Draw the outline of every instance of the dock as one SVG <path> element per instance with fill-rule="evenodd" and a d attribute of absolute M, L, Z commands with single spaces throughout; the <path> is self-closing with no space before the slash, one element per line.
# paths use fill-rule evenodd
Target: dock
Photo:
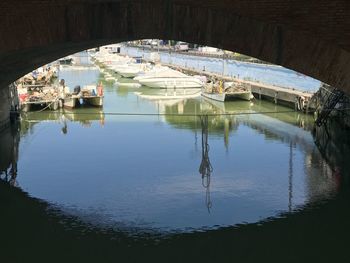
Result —
<path fill-rule="evenodd" d="M 143 50 L 147 50 L 153 52 L 158 52 L 169 53 L 185 55 L 189 56 L 206 57 L 220 59 L 234 60 L 238 61 L 251 63 L 264 64 L 273 65 L 271 63 L 254 58 L 246 56 L 241 54 L 237 55 L 233 52 L 214 53 L 208 52 L 203 52 L 192 49 L 190 49 L 186 51 L 176 50 L 173 48 L 169 48 L 169 46 L 159 46 L 141 45 L 137 45 L 130 44 L 126 45 L 129 47 L 136 48 Z"/>
<path fill-rule="evenodd" d="M 162 65 L 194 75 L 203 75 L 209 78 L 213 78 L 236 83 L 244 86 L 250 89 L 256 99 L 273 101 L 273 103 L 282 105 L 293 108 L 299 111 L 308 111 L 313 109 L 313 105 L 312 100 L 314 93 L 297 90 L 292 88 L 288 88 L 271 85 L 258 82 L 251 81 L 234 78 L 227 76 L 210 72 L 202 71 L 197 70 L 175 65 L 162 63 Z"/>
<path fill-rule="evenodd" d="M 25 101 L 21 103 L 21 105 L 22 111 L 26 112 L 31 111 L 32 107 L 35 106 L 39 106 L 43 108 L 42 110 L 48 108 L 52 110 L 57 110 L 59 107 L 59 100 L 56 98 L 52 99 L 43 100 L 31 101 Z"/>
<path fill-rule="evenodd" d="M 285 106 L 293 109 L 297 111 L 308 112 L 313 112 L 316 108 L 314 101 L 314 97 L 315 93 L 313 92 L 304 91 L 293 88 L 284 87 L 248 80 L 241 79 L 234 77 L 216 73 L 186 67 L 167 63 L 161 63 L 162 65 L 182 72 L 191 75 L 198 75 L 205 76 L 209 79 L 217 81 L 218 80 L 229 82 L 234 82 L 237 86 L 241 86 L 251 91 L 255 99 L 267 100 L 276 104 Z M 150 59 L 141 59 L 145 62 L 155 62 L 154 60 Z M 120 54 L 118 55 L 127 56 Z"/>

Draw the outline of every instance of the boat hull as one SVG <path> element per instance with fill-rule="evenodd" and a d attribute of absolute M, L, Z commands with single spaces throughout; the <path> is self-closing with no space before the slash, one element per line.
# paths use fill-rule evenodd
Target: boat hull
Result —
<path fill-rule="evenodd" d="M 144 79 L 140 79 L 139 82 L 143 85 L 147 86 L 151 88 L 177 88 L 181 89 L 190 88 L 202 88 L 203 85 L 201 81 L 195 78 L 146 78 Z"/>
<path fill-rule="evenodd" d="M 226 93 L 210 93 L 202 92 L 202 96 L 210 99 L 223 102 L 225 101 L 234 100 L 239 99 L 237 100 L 242 100 L 249 101 L 254 98 L 254 97 L 250 91 L 243 91 L 245 92 Z"/>
<path fill-rule="evenodd" d="M 182 100 L 187 99 L 196 98 L 200 96 L 200 91 L 189 94 L 185 94 L 180 92 L 176 93 L 176 92 L 171 94 L 153 95 L 143 94 L 139 92 L 135 92 L 136 95 L 142 98 L 153 100 Z"/>
<path fill-rule="evenodd" d="M 226 101 L 225 100 L 225 93 L 210 93 L 202 92 L 202 96 L 207 98 L 210 99 L 222 102 Z"/>
<path fill-rule="evenodd" d="M 252 100 L 254 97 L 250 91 L 245 91 L 247 92 L 237 92 L 232 94 L 228 93 L 226 93 L 225 100 L 225 101 L 230 100 L 234 100 L 236 99 L 248 101 Z"/>
<path fill-rule="evenodd" d="M 71 97 L 69 98 L 65 98 L 64 101 L 64 107 L 67 108 L 74 108 L 76 107 L 78 98 Z"/>
<path fill-rule="evenodd" d="M 119 82 L 116 84 L 120 87 L 133 88 L 140 88 L 141 86 L 141 84 L 139 83 L 131 83 Z"/>
<path fill-rule="evenodd" d="M 139 73 L 139 71 L 131 72 L 127 72 L 119 71 L 119 73 L 122 77 L 127 78 L 132 78 L 136 77 Z"/>
<path fill-rule="evenodd" d="M 87 97 L 83 98 L 84 103 L 86 103 L 90 105 L 98 107 L 102 107 L 103 105 L 103 96 L 90 96 L 92 97 Z"/>
<path fill-rule="evenodd" d="M 31 104 L 27 103 L 23 103 L 22 105 L 21 103 L 21 111 L 25 112 L 29 112 L 31 109 Z"/>

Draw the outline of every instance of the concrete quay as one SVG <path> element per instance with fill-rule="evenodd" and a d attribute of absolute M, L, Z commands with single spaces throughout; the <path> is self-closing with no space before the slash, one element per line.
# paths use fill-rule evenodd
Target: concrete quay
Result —
<path fill-rule="evenodd" d="M 244 80 L 205 71 L 201 71 L 187 68 L 179 66 L 175 66 L 171 64 L 163 64 L 164 65 L 174 69 L 194 75 L 204 75 L 208 78 L 212 78 L 219 79 L 226 81 L 235 82 L 240 85 L 247 86 L 245 87 L 250 88 L 255 98 L 256 99 L 260 99 L 272 101 L 272 102 L 292 108 L 299 111 L 313 111 L 312 97 L 314 96 L 314 93 L 302 91 L 290 88 L 286 88 L 252 81 Z"/>

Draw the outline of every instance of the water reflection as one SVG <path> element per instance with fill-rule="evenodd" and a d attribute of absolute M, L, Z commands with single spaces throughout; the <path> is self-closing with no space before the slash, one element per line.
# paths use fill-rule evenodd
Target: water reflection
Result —
<path fill-rule="evenodd" d="M 72 261 L 96 262 L 102 258 L 106 261 L 143 261 L 164 262 L 164 257 L 170 262 L 227 262 L 278 261 L 287 259 L 291 262 L 299 262 L 304 259 L 346 262 L 347 258 L 333 251 L 346 251 L 350 216 L 348 206 L 348 177 L 350 165 L 344 157 L 350 154 L 348 132 L 337 126 L 314 130 L 312 118 L 269 103 L 255 102 L 216 103 L 199 98 L 168 100 L 143 98 L 136 95 L 134 89 L 108 86 L 104 109 L 78 109 L 71 111 L 28 113 L 21 122 L 21 130 L 9 129 L 0 135 L 0 162 L 1 178 L 14 185 L 19 185 L 27 194 L 7 183 L 0 182 L 0 202 L 2 214 L 0 218 L 0 241 L 3 252 L 0 258 L 5 262 L 27 262 L 36 260 L 42 256 L 61 262 Z M 157 116 L 115 116 L 107 113 L 120 112 L 153 113 Z M 216 198 L 212 205 L 210 193 Z M 17 165 L 18 155 L 22 156 Z"/>
<path fill-rule="evenodd" d="M 307 202 L 311 203 L 326 199 L 333 195 L 337 190 L 332 171 L 319 153 L 310 131 L 312 127 L 312 119 L 307 116 L 296 113 L 273 113 L 277 109 L 283 112 L 284 108 L 269 104 L 244 102 L 226 103 L 217 103 L 201 99 L 158 99 L 140 98 L 139 104 L 150 102 L 160 115 L 155 117 L 158 123 L 166 124 L 157 128 L 158 132 L 175 133 L 179 136 L 179 146 L 182 145 L 181 140 L 188 141 L 187 137 L 176 131 L 188 131 L 194 134 L 194 151 L 192 160 L 179 160 L 181 165 L 190 166 L 193 160 L 199 159 L 200 164 L 199 171 L 206 194 L 205 202 L 208 212 L 224 219 L 226 225 L 238 223 L 241 219 L 228 220 L 231 213 L 227 213 L 226 218 L 217 211 L 223 209 L 219 206 L 214 208 L 210 199 L 212 166 L 209 156 L 209 137 L 214 145 L 213 159 L 220 175 L 215 177 L 215 191 L 220 193 L 216 204 L 227 198 L 219 197 L 228 195 L 233 204 L 237 203 L 236 195 L 261 195 L 259 202 L 263 200 L 265 206 L 273 211 L 276 202 L 278 211 L 294 212 Z M 131 158 L 140 162 L 145 156 L 137 154 L 144 151 L 139 147 L 151 150 L 152 154 L 167 163 L 166 154 L 171 148 L 175 149 L 174 155 L 183 155 L 187 150 L 186 146 L 173 148 L 172 143 L 164 144 L 164 148 L 151 142 L 159 140 L 153 128 L 149 127 L 147 119 L 151 122 L 155 119 L 145 116 L 138 128 L 130 128 L 131 130 L 152 131 L 145 134 L 129 131 L 125 131 L 119 135 L 124 137 L 110 137 L 103 139 L 107 134 L 116 134 L 124 127 L 134 127 L 133 116 L 111 116 L 100 109 L 86 109 L 65 110 L 54 112 L 30 113 L 23 119 L 24 126 L 37 124 L 49 120 L 58 124 L 58 129 L 66 136 L 74 136 L 76 143 L 91 144 L 91 138 L 102 138 L 97 141 L 109 150 L 106 152 L 99 150 L 101 156 L 112 155 L 118 156 L 111 162 L 119 165 L 119 158 L 125 158 L 125 165 Z M 144 193 L 154 183 L 160 189 L 166 189 L 170 192 L 183 191 L 187 194 L 193 194 L 195 185 L 184 176 L 174 181 L 169 177 L 156 177 L 143 186 L 144 199 L 152 198 Z M 179 214 L 171 219 L 164 215 L 160 215 L 159 223 L 161 227 L 177 226 L 182 227 L 189 223 L 196 227 L 206 226 L 207 222 L 203 214 L 200 219 L 191 219 L 187 222 L 175 223 Z M 157 166 L 160 174 L 176 174 L 179 164 L 170 167 Z M 112 203 L 105 209 L 119 220 L 119 210 L 114 210 Z M 173 194 L 158 200 L 164 207 L 173 198 L 177 198 Z M 201 134 L 201 151 L 197 152 L 197 133 Z M 92 132 L 77 131 L 77 123 L 81 127 L 89 127 Z M 143 167 L 153 171 L 151 162 L 143 162 Z M 254 221 L 260 212 L 251 217 L 247 216 L 246 220 Z M 99 130 L 99 127 L 104 127 L 106 120 L 109 124 L 105 131 Z M 268 180 L 277 183 L 277 187 L 268 186 Z M 75 156 L 86 155 L 82 150 L 77 150 Z M 256 145 L 264 145 L 254 152 L 251 147 Z M 94 158 L 83 157 L 89 162 L 94 163 Z M 186 167 L 185 174 L 195 171 Z M 113 196 L 104 198 L 121 198 L 113 192 Z M 184 198 L 182 205 L 186 207 L 188 200 Z M 118 184 L 118 177 L 113 177 L 114 184 Z M 134 149 L 134 154 L 130 155 L 128 148 Z M 118 151 L 121 143 L 125 152 Z M 136 205 L 132 202 L 126 201 L 129 206 Z M 129 173 L 127 165 L 123 171 Z M 72 199 L 70 205 L 77 206 Z M 144 206 L 142 201 L 137 207 Z M 119 143 L 112 147 L 114 141 Z M 278 195 L 282 200 L 276 201 Z M 254 202 L 260 198 L 253 197 Z M 141 142 L 136 138 L 144 138 Z M 135 94 L 130 89 L 128 93 Z M 264 114 L 254 114 L 261 111 Z M 108 165 L 104 170 L 109 171 Z M 84 206 L 92 205 L 87 202 Z M 69 134 L 73 128 L 73 135 Z M 256 141 L 256 137 L 262 138 Z M 78 144 L 75 148 L 81 148 Z M 266 151 L 262 147 L 268 147 Z M 141 213 L 147 213 L 141 209 Z M 112 208 L 113 212 L 107 210 Z M 90 169 L 95 169 L 92 165 Z"/>
<path fill-rule="evenodd" d="M 73 110 L 63 109 L 56 111 L 32 112 L 22 113 L 22 131 L 31 130 L 34 125 L 41 122 L 48 122 L 59 123 L 61 126 L 61 130 L 62 134 L 67 134 L 69 131 L 69 123 L 75 123 L 80 124 L 81 127 L 86 128 L 90 128 L 94 122 L 98 122 L 101 128 L 105 125 L 105 116 L 104 111 L 98 108 L 93 108 L 81 107 Z"/>
<path fill-rule="evenodd" d="M 94 224 L 103 224 L 116 226 L 131 225 L 143 229 L 155 228 L 161 231 L 189 231 L 235 225 L 244 222 L 255 222 L 270 216 L 277 216 L 282 212 L 293 212 L 310 203 L 325 200 L 336 192 L 329 167 L 320 155 L 311 134 L 313 120 L 308 116 L 277 105 L 258 101 L 253 103 L 241 101 L 223 103 L 203 99 L 190 90 L 181 91 L 123 87 L 104 81 L 106 94 L 104 109 L 77 108 L 71 111 L 65 110 L 54 112 L 29 113 L 23 117 L 21 133 L 36 146 L 32 146 L 25 140 L 22 144 L 29 148 L 21 163 L 23 174 L 20 178 L 21 183 L 33 195 L 61 206 L 63 210 L 76 214 Z M 79 79 L 95 82 L 103 77 L 96 70 L 79 72 Z M 67 69 L 60 76 L 73 86 L 77 84 Z M 46 156 L 39 158 L 47 149 L 48 142 L 56 158 Z M 41 175 L 38 171 L 43 168 L 50 171 L 50 176 Z M 198 171 L 201 177 L 201 184 L 191 176 Z M 201 151 L 197 147 L 197 134 L 201 134 Z M 203 209 L 203 186 L 206 192 L 206 209 Z M 210 184 L 214 165 L 215 169 L 215 184 Z M 215 193 L 215 206 L 213 206 L 210 197 L 210 192 Z M 75 182 L 67 185 L 63 179 Z M 119 78 L 118 82 L 129 81 Z M 57 138 L 57 132 L 64 135 Z M 121 113 L 133 113 L 125 116 Z"/>
<path fill-rule="evenodd" d="M 350 143 L 349 136 L 349 129 L 336 119 L 332 119 L 320 127 L 315 126 L 313 131 L 313 135 L 315 139 L 315 143 L 320 151 L 323 157 L 329 165 L 329 167 L 325 167 L 323 174 L 331 174 L 335 179 L 335 184 L 338 190 L 341 186 L 342 181 L 347 184 L 349 183 L 349 178 L 341 175 L 345 175 L 349 174 L 350 170 L 350 164 L 345 157 L 349 155 L 349 147 Z"/>
<path fill-rule="evenodd" d="M 20 127 L 16 124 L 0 132 L 0 177 L 3 181 L 7 182 L 12 186 L 18 186 L 16 178 L 17 178 L 17 174 L 18 170 L 17 165 L 19 150 L 19 144 L 20 138 L 19 131 Z"/>
<path fill-rule="evenodd" d="M 289 199 L 288 206 L 288 211 L 291 212 L 293 207 L 292 203 L 293 195 L 293 146 L 291 141 L 290 145 L 289 162 L 289 177 L 288 179 L 289 185 L 288 189 L 289 195 L 288 201 Z"/>
<path fill-rule="evenodd" d="M 348 221 L 350 217 L 348 210 L 348 190 L 344 189 L 335 197 L 340 188 L 341 174 L 346 174 L 349 166 L 341 155 L 347 156 L 350 152 L 347 142 L 348 133 L 341 129 L 327 126 L 329 137 L 323 134 L 328 132 L 321 128 L 315 132 L 315 139 L 319 147 L 312 148 L 304 133 L 287 132 L 283 129 L 276 128 L 282 123 L 268 116 L 261 121 L 251 117 L 233 116 L 215 116 L 199 115 L 193 117 L 189 116 L 184 119 L 185 125 L 171 116 L 164 118 L 181 130 L 198 131 L 201 136 L 200 167 L 199 171 L 203 185 L 206 189 L 206 213 L 214 218 L 225 199 L 234 202 L 228 191 L 224 191 L 226 197 L 222 198 L 220 188 L 226 185 L 241 196 L 240 189 L 234 187 L 240 182 L 234 179 L 241 173 L 237 162 L 235 172 L 229 176 L 230 180 L 222 181 L 221 166 L 217 159 L 224 157 L 216 149 L 216 140 L 222 141 L 221 135 L 225 134 L 225 117 L 235 124 L 228 130 L 235 133 L 234 140 L 229 136 L 231 142 L 228 148 L 229 153 L 236 152 L 240 155 L 244 155 L 244 150 L 239 143 L 243 139 L 239 130 L 246 126 L 259 134 L 265 134 L 270 143 L 279 142 L 287 146 L 285 165 L 279 164 L 286 168 L 287 186 L 278 196 L 282 199 L 285 194 L 288 200 L 285 211 L 290 214 L 281 214 L 267 220 L 261 219 L 254 223 L 214 228 L 184 234 L 180 231 L 164 238 L 156 233 L 150 232 L 137 235 L 126 235 L 125 230 L 119 225 L 115 228 L 96 226 L 83 220 L 83 212 L 71 215 L 61 206 L 53 212 L 52 207 L 42 204 L 37 200 L 33 200 L 14 191 L 8 191 L 0 184 L 2 196 L 6 197 L 2 203 L 3 211 L 11 211 L 3 214 L 0 220 L 1 225 L 12 226 L 16 231 L 7 231 L 2 227 L 2 238 L 7 241 L 26 240 L 17 244 L 16 248 L 28 249 L 26 257 L 35 259 L 38 255 L 38 245 L 42 248 L 40 253 L 49 256 L 58 252 L 56 247 L 68 247 L 64 251 L 60 250 L 60 257 L 80 256 L 85 262 L 96 261 L 96 256 L 85 254 L 87 245 L 112 260 L 117 257 L 127 261 L 132 257 L 135 261 L 153 258 L 155 262 L 161 262 L 166 255 L 181 251 L 181 262 L 189 259 L 185 254 L 196 252 L 197 256 L 189 260 L 212 261 L 216 259 L 232 261 L 237 258 L 246 262 L 254 262 L 258 259 L 267 259 L 266 251 L 269 251 L 269 259 L 288 257 L 294 262 L 303 257 L 343 259 L 341 254 L 334 254 L 335 249 L 346 245 Z M 15 174 L 18 155 L 19 133 L 18 129 L 8 129 L 0 138 L 1 163 L 2 179 L 15 186 L 17 179 Z M 46 119 L 57 122 L 55 128 L 59 129 L 63 123 L 60 119 L 64 113 L 52 115 L 29 115 L 27 120 L 22 122 L 38 125 Z M 210 181 L 213 170 L 211 163 L 213 158 L 215 167 L 215 203 L 213 207 L 210 198 Z M 300 207 L 300 179 L 305 180 L 308 207 Z M 99 113 L 95 112 L 94 118 L 89 117 L 92 124 L 89 130 L 93 129 L 94 133 L 101 129 Z M 73 134 L 75 122 L 80 128 L 83 115 L 76 114 L 71 120 L 66 119 L 67 126 L 71 125 Z M 172 191 L 186 186 L 177 184 L 172 181 L 165 181 L 172 186 L 166 188 L 167 194 L 171 195 Z M 157 207 L 161 204 L 152 195 L 145 210 L 155 211 L 150 203 L 155 202 Z M 109 184 L 113 186 L 114 191 L 126 191 L 124 182 L 120 179 L 121 188 L 116 188 L 109 177 Z M 238 206 L 225 206 L 228 214 L 232 208 L 241 213 L 246 212 Z M 305 178 L 300 178 L 300 160 L 304 161 Z M 13 218 L 26 218 L 25 224 L 14 225 Z M 211 250 L 215 258 L 208 258 L 200 252 L 204 250 Z M 259 198 L 265 199 L 261 188 L 252 192 Z M 181 205 L 181 199 L 175 199 L 181 209 L 175 213 L 188 213 Z M 146 191 L 150 191 L 146 180 L 138 177 Z M 30 135 L 24 126 L 20 132 L 24 138 Z M 274 188 L 279 188 L 277 182 L 266 173 L 264 176 L 275 183 Z M 248 246 L 254 253 L 248 255 L 242 252 Z M 21 167 L 21 177 L 31 176 Z M 330 237 L 334 242 L 324 244 L 324 237 Z M 190 245 L 200 244 L 206 239 L 205 248 Z M 249 203 L 249 199 L 237 199 L 245 205 Z M 47 178 L 41 176 L 41 183 L 48 184 Z M 203 192 L 200 192 L 201 201 L 197 204 L 203 206 Z M 69 188 L 65 187 L 64 195 L 70 196 Z M 184 108 L 190 107 L 191 102 L 183 102 Z M 81 199 L 79 192 L 75 192 L 74 199 Z M 289 126 L 284 122 L 287 128 L 297 127 L 298 132 L 301 128 L 294 125 Z M 54 191 L 52 185 L 46 185 L 50 191 Z M 12 252 L 10 262 L 16 262 Z M 195 206 L 191 206 L 195 213 L 199 213 Z M 177 109 L 176 105 L 170 105 L 170 109 Z M 292 254 L 288 247 L 296 248 Z M 15 248 L 10 247 L 5 251 L 13 251 Z M 144 196 L 140 189 L 136 188 L 138 193 Z M 194 185 L 199 185 L 197 176 Z M 26 190 L 29 184 L 24 179 Z M 95 191 L 92 198 L 98 198 Z M 136 233 L 143 233 L 137 227 Z M 244 194 L 250 193 L 246 187 Z M 133 198 L 130 192 L 127 199 Z M 209 143 L 215 147 L 210 150 Z M 117 195 L 118 201 L 124 200 Z M 144 206 L 143 200 L 137 200 Z M 51 246 L 53 241 L 58 246 Z M 157 180 L 158 185 L 164 183 Z M 71 245 L 75 250 L 68 249 Z M 65 136 L 71 136 L 70 131 Z M 181 181 L 181 176 L 175 179 Z M 152 189 L 157 193 L 157 187 Z M 174 217 L 174 212 L 168 216 Z M 34 238 L 36 246 L 32 245 Z M 319 155 L 318 148 L 323 156 Z M 120 122 L 117 129 L 121 128 Z M 106 199 L 104 205 L 108 205 Z"/>
<path fill-rule="evenodd" d="M 202 182 L 203 187 L 206 189 L 206 194 L 205 203 L 209 213 L 212 206 L 212 204 L 210 196 L 210 187 L 211 173 L 213 172 L 213 168 L 210 162 L 209 155 L 209 150 L 210 148 L 208 142 L 208 116 L 206 115 L 204 116 L 199 116 L 201 122 L 202 132 L 201 140 L 202 144 L 202 160 L 199 169 L 199 173 L 201 174 Z"/>
<path fill-rule="evenodd" d="M 196 99 L 162 100 L 152 100 L 151 97 L 145 98 L 157 105 L 157 113 L 164 114 L 163 121 L 178 129 L 191 129 L 195 134 L 195 138 L 199 129 L 196 116 L 207 113 L 210 117 L 209 125 L 211 134 L 218 137 L 223 138 L 225 147 L 227 154 L 230 150 L 230 138 L 232 141 L 232 134 L 236 132 L 240 126 L 246 126 L 251 128 L 259 133 L 264 135 L 267 141 L 278 141 L 287 145 L 289 150 L 287 166 L 288 166 L 288 211 L 293 211 L 293 184 L 295 171 L 300 172 L 298 169 L 293 167 L 299 148 L 305 155 L 304 159 L 305 167 L 305 173 L 310 175 L 306 177 L 308 189 L 307 194 L 309 201 L 317 201 L 322 196 L 326 198 L 336 191 L 331 169 L 322 159 L 317 148 L 314 143 L 314 139 L 311 133 L 314 129 L 314 122 L 312 116 L 303 114 L 299 112 L 294 112 L 287 108 L 277 105 L 260 101 L 250 102 L 238 101 L 234 103 L 228 102 L 224 103 L 200 98 Z M 151 94 L 155 99 L 157 91 L 152 90 Z M 148 94 L 146 89 L 143 93 Z"/>

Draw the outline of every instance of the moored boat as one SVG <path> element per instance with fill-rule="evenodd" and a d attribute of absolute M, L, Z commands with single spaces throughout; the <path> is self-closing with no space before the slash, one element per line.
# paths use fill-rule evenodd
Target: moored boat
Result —
<path fill-rule="evenodd" d="M 231 92 L 216 93 L 202 92 L 202 96 L 204 97 L 218 101 L 222 101 L 222 102 L 236 99 L 249 101 L 254 98 L 254 97 L 250 91 L 235 91 Z"/>
<path fill-rule="evenodd" d="M 84 103 L 94 106 L 98 107 L 102 107 L 103 105 L 103 98 L 104 100 L 103 92 L 103 88 L 101 84 L 97 86 L 93 85 L 88 85 L 81 89 L 81 97 Z"/>
<path fill-rule="evenodd" d="M 198 90 L 194 90 L 189 93 L 183 92 L 178 92 L 174 91 L 169 93 L 161 94 L 144 94 L 140 92 L 135 92 L 136 95 L 142 98 L 143 98 L 151 100 L 175 100 L 173 99 L 179 100 L 196 98 L 200 96 L 201 95 L 200 90 L 196 89 Z"/>
<path fill-rule="evenodd" d="M 120 75 L 126 78 L 132 78 L 136 76 L 140 73 L 141 70 L 137 68 L 130 67 L 128 68 L 120 69 L 118 72 Z"/>
<path fill-rule="evenodd" d="M 83 98 L 84 103 L 86 103 L 90 105 L 98 107 L 102 107 L 103 105 L 103 98 L 105 97 L 96 95 L 94 96 L 87 96 L 83 97 Z"/>
<path fill-rule="evenodd" d="M 201 95 L 206 98 L 218 101 L 224 102 L 225 100 L 226 94 L 224 93 L 211 93 L 203 91 L 202 91 Z"/>
<path fill-rule="evenodd" d="M 244 100 L 249 101 L 253 99 L 254 97 L 250 89 L 246 88 L 245 87 L 236 85 L 232 82 L 228 82 L 223 84 L 219 83 L 218 85 L 214 85 L 211 83 L 207 83 L 206 87 L 205 88 L 202 92 L 202 96 L 210 99 L 223 102 L 226 101 L 238 99 L 239 100 Z"/>
<path fill-rule="evenodd" d="M 121 82 L 117 82 L 116 85 L 120 87 L 133 88 L 140 88 L 141 86 L 141 84 L 139 83 Z"/>
<path fill-rule="evenodd" d="M 69 95 L 71 96 L 66 96 L 64 99 L 64 107 L 67 108 L 75 108 L 77 105 L 79 100 L 79 96 L 75 95 Z"/>
<path fill-rule="evenodd" d="M 167 68 L 157 71 L 133 79 L 139 81 L 143 85 L 153 88 L 177 88 L 181 89 L 190 88 L 199 88 L 203 87 L 203 82 L 199 79 L 195 77 L 192 77 L 175 70 Z"/>

